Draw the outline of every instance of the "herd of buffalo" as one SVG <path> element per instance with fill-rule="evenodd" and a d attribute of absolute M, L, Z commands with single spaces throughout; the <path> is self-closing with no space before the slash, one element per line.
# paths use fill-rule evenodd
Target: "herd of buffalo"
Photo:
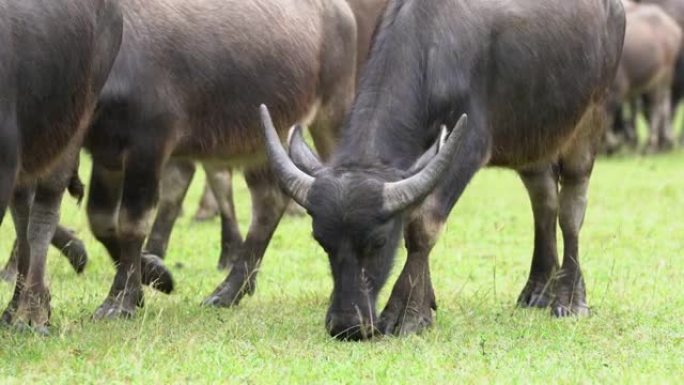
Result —
<path fill-rule="evenodd" d="M 684 0 L 477 0 L 0 0 L 0 224 L 8 207 L 16 228 L 16 242 L 2 277 L 16 280 L 13 297 L 2 315 L 2 323 L 48 332 L 51 299 L 44 275 L 49 244 L 57 246 L 80 273 L 88 260 L 82 242 L 58 222 L 64 190 L 81 199 L 85 189 L 78 177 L 79 152 L 84 149 L 93 157 L 86 212 L 93 235 L 106 247 L 116 270 L 110 290 L 93 319 L 131 317 L 143 303 L 143 284 L 168 293 L 175 283 L 163 260 L 173 226 L 198 162 L 207 171 L 207 196 L 213 195 L 222 222 L 219 267 L 230 272 L 203 303 L 228 308 L 253 292 L 260 263 L 276 226 L 292 200 L 312 216 L 313 236 L 328 255 L 334 284 L 325 324 L 329 334 L 341 339 L 365 339 L 377 334 L 413 334 L 431 325 L 436 305 L 428 259 L 449 214 L 476 171 L 488 165 L 516 170 L 529 193 L 535 225 L 534 248 L 529 278 L 518 298 L 518 306 L 548 308 L 557 318 L 589 314 L 579 259 L 579 234 L 585 214 L 589 181 L 597 152 L 637 144 L 636 116 L 641 111 L 650 123 L 646 151 L 665 151 L 677 145 L 672 123 L 675 108 L 684 94 Z M 252 199 L 252 221 L 244 239 L 236 223 L 231 186 L 231 169 L 241 169 Z M 409 256 L 381 314 L 376 316 L 376 302 L 402 238 Z M 556 225 L 563 236 L 563 262 L 557 255 Z M 308 129 L 315 151 L 304 140 L 303 128 Z"/>

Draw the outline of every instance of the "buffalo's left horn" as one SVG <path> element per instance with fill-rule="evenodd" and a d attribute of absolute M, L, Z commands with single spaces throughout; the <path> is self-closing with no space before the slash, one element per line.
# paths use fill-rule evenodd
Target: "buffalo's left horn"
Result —
<path fill-rule="evenodd" d="M 387 212 L 392 213 L 399 212 L 416 203 L 430 193 L 441 178 L 448 167 L 452 165 L 453 159 L 455 154 L 460 151 L 462 146 L 467 124 L 467 115 L 463 114 L 460 118 L 442 148 L 422 170 L 411 176 L 401 181 L 386 183 L 383 188 L 383 207 Z"/>
<path fill-rule="evenodd" d="M 300 170 L 292 161 L 285 152 L 274 125 L 267 107 L 263 103 L 260 107 L 260 112 L 266 147 L 267 156 L 272 170 L 278 179 L 284 190 L 298 203 L 304 207 L 306 207 L 308 193 L 314 182 L 314 178 Z"/>

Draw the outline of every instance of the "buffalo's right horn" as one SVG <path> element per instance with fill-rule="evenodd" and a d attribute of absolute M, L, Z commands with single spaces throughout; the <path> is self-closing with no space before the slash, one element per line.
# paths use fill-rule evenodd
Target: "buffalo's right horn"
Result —
<path fill-rule="evenodd" d="M 288 137 L 288 153 L 295 165 L 309 175 L 313 175 L 322 168 L 322 164 L 319 158 L 311 149 L 305 141 L 302 132 L 302 126 L 298 124 L 291 128 Z"/>
<path fill-rule="evenodd" d="M 284 190 L 298 203 L 304 207 L 307 207 L 306 203 L 309 190 L 314 182 L 314 178 L 301 170 L 296 166 L 288 156 L 283 147 L 276 130 L 267 107 L 263 103 L 260 107 L 260 112 L 266 147 L 267 156 L 272 170 L 278 179 Z"/>
<path fill-rule="evenodd" d="M 383 208 L 390 213 L 395 213 L 403 210 L 416 203 L 430 193 L 441 178 L 449 166 L 452 165 L 454 154 L 460 151 L 463 144 L 467 123 L 467 115 L 463 114 L 450 134 L 441 150 L 438 154 L 434 156 L 424 168 L 415 174 L 401 181 L 386 183 L 383 188 Z"/>

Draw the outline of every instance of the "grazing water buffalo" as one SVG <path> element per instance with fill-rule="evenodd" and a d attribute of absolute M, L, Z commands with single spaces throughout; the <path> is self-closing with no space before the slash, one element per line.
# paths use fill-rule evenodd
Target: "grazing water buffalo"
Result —
<path fill-rule="evenodd" d="M 671 98 L 671 110 L 675 111 L 677 106 L 684 96 L 684 46 L 683 44 L 678 56 L 674 78 L 672 85 Z M 676 21 L 681 29 L 684 30 L 684 0 L 640 0 L 639 3 L 658 5 L 670 16 Z M 680 135 L 680 143 L 684 144 L 684 130 Z"/>
<path fill-rule="evenodd" d="M 433 1 L 391 0 L 378 30 L 362 80 L 336 151 L 328 165 L 322 165 L 301 140 L 301 135 L 291 135 L 290 157 L 283 149 L 266 106 L 261 111 L 270 165 L 289 195 L 306 208 L 313 220 L 313 236 L 329 256 L 334 286 L 326 321 L 328 332 L 339 338 L 357 339 L 370 337 L 375 331 L 397 334 L 416 332 L 431 324 L 436 304 L 430 277 L 428 258 L 447 217 L 473 175 L 485 165 L 508 167 L 518 171 L 529 193 L 535 220 L 535 243 L 530 277 L 518 299 L 519 306 L 550 307 L 558 317 L 589 313 L 579 261 L 578 238 L 587 202 L 587 190 L 596 150 L 603 131 L 606 98 L 620 59 L 625 25 L 624 10 L 619 0 L 533 0 L 497 1 L 437 0 Z M 379 321 L 375 315 L 375 300 L 387 277 L 403 230 L 408 258 Z M 426 149 L 436 140 L 441 124 L 456 125 L 438 154 Z M 563 234 L 564 260 L 559 267 L 556 249 L 556 224 L 558 220 Z"/>
<path fill-rule="evenodd" d="M 651 4 L 637 4 L 631 1 L 623 0 L 626 12 L 626 28 L 623 52 L 611 95 L 611 101 L 614 111 L 613 118 L 618 132 L 622 131 L 629 140 L 636 141 L 636 113 L 639 100 L 644 94 L 649 105 L 650 131 L 648 142 L 649 151 L 667 150 L 673 146 L 671 93 L 676 61 L 680 53 L 682 38 L 682 32 L 678 24 L 659 7 Z M 628 101 L 630 106 L 630 117 L 625 121 L 621 106 L 624 101 Z"/>
<path fill-rule="evenodd" d="M 205 168 L 207 179 L 199 208 L 195 217 L 201 220 L 211 218 L 215 212 L 221 215 L 221 249 L 218 265 L 219 269 L 229 269 L 238 257 L 243 241 L 236 218 L 233 200 L 231 170 L 217 168 L 215 164 Z M 182 204 L 195 171 L 194 164 L 188 160 L 173 160 L 168 163 L 163 178 L 159 204 L 156 217 L 145 247 L 146 252 L 152 255 L 164 258 L 175 221 L 180 212 Z M 365 62 L 370 48 L 373 33 L 388 0 L 347 0 L 355 17 L 357 28 L 356 52 L 357 52 L 356 71 L 358 83 L 359 70 Z M 326 159 L 332 148 L 331 142 L 336 141 L 340 127 L 328 127 L 323 128 L 319 127 L 311 127 L 311 131 L 317 151 Z M 258 201 L 252 205 L 259 205 Z M 218 195 L 219 199 L 214 198 Z"/>
<path fill-rule="evenodd" d="M 107 0 L 24 0 L 20 1 L 0 1 L 0 160 L 0 223 L 10 201 L 17 234 L 18 273 L 13 298 L 1 317 L 3 321 L 14 324 L 28 324 L 44 332 L 50 313 L 49 293 L 44 276 L 47 249 L 58 222 L 60 203 L 63 192 L 73 178 L 80 142 L 95 104 L 97 96 L 117 53 L 122 31 L 122 17 L 115 4 Z"/>
<path fill-rule="evenodd" d="M 120 52 L 98 104 L 98 113 L 85 143 L 94 158 L 87 208 L 91 228 L 95 236 L 107 249 L 116 264 L 116 275 L 108 296 L 93 316 L 97 319 L 132 315 L 143 301 L 142 282 L 157 283 L 158 288 L 168 291 L 173 288 L 170 276 L 159 261 L 147 256 L 141 261 L 141 251 L 154 211 L 162 172 L 169 157 L 196 159 L 208 164 L 225 162 L 248 166 L 245 175 L 256 211 L 235 265 L 226 279 L 204 302 L 209 305 L 226 306 L 237 304 L 245 294 L 253 291 L 256 273 L 267 245 L 288 201 L 267 166 L 259 128 L 258 105 L 264 99 L 274 107 L 275 118 L 283 128 L 316 115 L 312 125 L 335 127 L 353 100 L 355 50 L 355 26 L 353 16 L 345 1 L 315 0 L 202 0 L 191 2 L 183 0 L 120 0 L 125 22 L 125 32 Z"/>

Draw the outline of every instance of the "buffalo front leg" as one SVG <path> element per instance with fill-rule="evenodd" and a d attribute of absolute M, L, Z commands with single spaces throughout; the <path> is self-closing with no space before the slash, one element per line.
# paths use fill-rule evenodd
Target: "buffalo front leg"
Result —
<path fill-rule="evenodd" d="M 30 266 L 30 249 L 27 232 L 28 228 L 31 205 L 34 194 L 34 189 L 32 185 L 31 187 L 17 187 L 13 194 L 11 209 L 12 217 L 14 222 L 16 237 L 16 249 L 17 271 L 14 292 L 9 304 L 2 314 L 2 322 L 8 324 L 13 324 L 19 306 L 21 293 L 24 287 Z"/>
<path fill-rule="evenodd" d="M 288 200 L 278 186 L 276 179 L 267 168 L 245 171 L 245 177 L 250 193 L 252 201 L 252 219 L 246 238 L 238 257 L 234 263 L 228 276 L 210 296 L 204 301 L 205 305 L 227 307 L 239 304 L 245 294 L 253 294 L 255 288 L 256 276 L 262 259 L 269 242 L 285 210 Z"/>
<path fill-rule="evenodd" d="M 219 208 L 221 220 L 221 252 L 218 263 L 218 270 L 229 270 L 238 258 L 243 245 L 243 240 L 238 226 L 234 203 L 232 183 L 232 173 L 230 169 L 222 168 L 208 165 L 204 165 L 208 183 Z"/>
<path fill-rule="evenodd" d="M 97 310 L 94 315 L 95 319 L 126 317 L 134 315 L 137 306 L 143 306 L 143 292 L 142 288 L 143 272 L 141 261 L 141 255 L 143 243 L 151 224 L 154 207 L 158 198 L 158 190 L 163 159 L 158 159 L 159 153 L 153 149 L 139 149 L 135 148 L 130 150 L 126 157 L 120 207 L 115 238 L 119 253 L 115 277 L 108 295 L 104 302 Z"/>
<path fill-rule="evenodd" d="M 519 171 L 521 178 L 528 192 L 533 211 L 535 232 L 534 239 L 534 248 L 529 278 L 517 301 L 518 306 L 544 308 L 549 306 L 553 298 L 552 280 L 559 267 L 557 252 L 556 233 L 558 214 L 558 172 L 551 164 Z"/>
<path fill-rule="evenodd" d="M 408 253 L 406 263 L 393 289 L 389 300 L 380 317 L 380 330 L 385 334 L 403 335 L 419 332 L 432 324 L 433 316 L 432 312 L 437 308 L 429 270 L 429 255 L 436 242 L 449 213 L 462 194 L 467 184 L 486 161 L 489 150 L 489 136 L 480 129 L 487 126 L 473 114 L 469 114 L 469 125 L 462 151 L 454 155 L 453 166 L 445 177 L 437 186 L 433 192 L 411 216 L 409 222 L 405 228 L 405 243 Z"/>

